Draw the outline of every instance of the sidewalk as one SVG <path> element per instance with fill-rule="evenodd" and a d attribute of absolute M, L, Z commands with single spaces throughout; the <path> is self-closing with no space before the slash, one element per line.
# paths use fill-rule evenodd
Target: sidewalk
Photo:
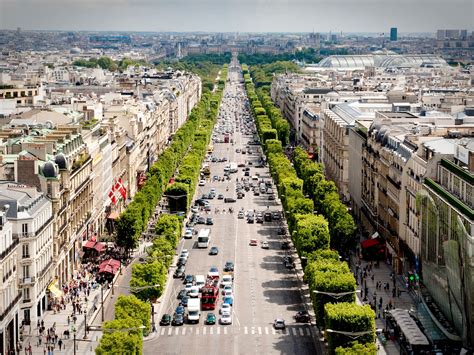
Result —
<path fill-rule="evenodd" d="M 368 262 L 359 258 L 358 256 L 351 255 L 351 269 L 354 274 L 356 273 L 356 265 L 360 264 L 357 275 L 357 280 L 358 284 L 357 289 L 361 291 L 357 296 L 357 304 L 374 304 L 374 291 L 376 294 L 376 329 L 384 329 L 386 326 L 386 322 L 383 316 L 383 311 L 388 303 L 391 302 L 393 308 L 412 309 L 417 309 L 414 301 L 398 277 L 391 277 L 392 271 L 391 266 L 383 262 L 379 262 L 379 266 L 375 266 L 375 262 Z M 381 344 L 377 337 L 377 345 L 379 348 L 378 354 L 384 354 L 393 355 L 401 353 L 399 345 L 396 341 L 387 340 L 385 345 Z M 396 295 L 393 298 L 393 289 L 394 283 L 393 279 L 395 279 L 396 288 L 401 291 L 400 296 Z M 364 279 L 361 275 L 366 267 L 369 268 L 372 263 L 371 270 Z M 381 282 L 382 287 L 376 289 L 376 282 Z M 390 289 L 384 290 L 384 283 L 388 283 Z M 367 297 L 364 301 L 365 295 L 364 290 L 366 286 L 368 290 Z M 382 306 L 380 311 L 379 308 L 380 298 L 382 298 Z"/>

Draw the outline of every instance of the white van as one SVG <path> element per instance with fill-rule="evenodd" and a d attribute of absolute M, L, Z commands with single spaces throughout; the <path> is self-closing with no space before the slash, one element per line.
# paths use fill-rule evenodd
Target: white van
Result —
<path fill-rule="evenodd" d="M 195 287 L 196 285 L 199 289 L 199 292 L 204 285 L 205 285 L 206 279 L 204 275 L 196 275 L 195 278 Z"/>

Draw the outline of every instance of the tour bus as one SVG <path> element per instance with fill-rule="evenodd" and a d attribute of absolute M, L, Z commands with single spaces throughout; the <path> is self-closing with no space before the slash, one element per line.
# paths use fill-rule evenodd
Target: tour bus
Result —
<path fill-rule="evenodd" d="M 209 246 L 210 240 L 210 229 L 203 229 L 199 231 L 198 238 L 198 248 L 206 248 Z"/>

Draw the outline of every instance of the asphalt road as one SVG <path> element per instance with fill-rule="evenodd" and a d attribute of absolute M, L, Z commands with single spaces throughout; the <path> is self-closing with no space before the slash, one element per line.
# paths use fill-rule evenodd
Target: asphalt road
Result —
<path fill-rule="evenodd" d="M 191 251 L 186 267 L 186 274 L 199 274 L 206 275 L 211 266 L 217 266 L 222 276 L 224 264 L 229 260 L 235 262 L 233 321 L 233 325 L 205 325 L 204 322 L 207 311 L 202 312 L 200 323 L 175 327 L 169 326 L 159 327 L 158 323 L 164 313 L 173 314 L 178 304 L 177 293 L 185 287 L 181 279 L 170 280 L 162 303 L 156 314 L 157 334 L 144 342 L 144 354 L 183 354 L 193 352 L 197 354 L 310 354 L 316 353 L 309 325 L 294 322 L 293 317 L 296 311 L 304 309 L 297 280 L 293 272 L 284 268 L 283 259 L 285 253 L 281 248 L 282 237 L 278 235 L 279 222 L 266 222 L 262 224 L 249 224 L 245 219 L 237 219 L 237 211 L 242 208 L 246 211 L 252 209 L 258 211 L 273 210 L 282 210 L 278 200 L 269 202 L 267 193 L 256 197 L 250 189 L 243 199 L 238 199 L 236 203 L 225 203 L 217 198 L 210 200 L 211 210 L 208 214 L 201 212 L 204 217 L 213 217 L 215 225 L 209 226 L 197 225 L 196 229 L 211 228 L 211 246 L 217 246 L 220 253 L 216 256 L 208 255 L 209 249 L 198 249 L 195 245 L 197 238 L 182 240 L 180 247 Z M 238 121 L 244 111 L 242 96 L 244 92 L 243 84 L 237 84 L 241 73 L 230 66 L 229 74 L 231 82 L 227 83 L 219 114 L 231 117 L 236 126 L 235 116 Z M 243 148 L 252 136 L 242 135 L 238 125 L 233 136 L 234 144 L 226 143 L 215 143 L 213 155 L 218 158 L 225 157 L 231 162 L 242 163 L 249 160 L 256 162 L 261 154 L 246 154 L 236 153 L 236 148 Z M 204 187 L 198 187 L 196 197 L 209 192 L 212 187 L 227 197 L 235 197 L 236 176 L 241 179 L 244 173 L 240 167 L 239 172 L 231 175 L 231 182 L 208 181 Z M 254 168 L 255 164 L 250 167 L 250 176 L 260 173 L 260 178 L 271 179 L 268 168 Z M 215 175 L 222 176 L 225 163 L 210 163 L 211 177 Z M 272 325 L 275 318 L 283 318 L 287 325 L 286 330 L 275 330 Z M 270 249 L 264 249 L 260 247 L 260 241 L 268 241 Z M 250 246 L 249 242 L 253 237 L 259 241 L 259 246 Z M 220 210 L 227 209 L 226 213 L 215 213 L 216 207 Z M 233 215 L 227 211 L 232 206 L 234 210 Z M 214 312 L 219 317 L 217 308 Z M 219 305 L 223 302 L 220 296 Z"/>

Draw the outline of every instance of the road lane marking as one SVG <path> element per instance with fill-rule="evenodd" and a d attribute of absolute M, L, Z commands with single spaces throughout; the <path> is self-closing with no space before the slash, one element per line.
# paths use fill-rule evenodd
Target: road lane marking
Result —
<path fill-rule="evenodd" d="M 203 327 L 203 335 L 206 335 L 207 329 L 206 327 Z"/>
<path fill-rule="evenodd" d="M 164 335 L 166 329 L 164 328 L 162 328 L 161 331 L 161 335 Z"/>
<path fill-rule="evenodd" d="M 260 336 L 262 334 L 262 330 L 261 327 L 258 327 L 258 332 Z"/>
<path fill-rule="evenodd" d="M 306 333 L 309 337 L 311 334 L 311 332 L 309 327 L 306 327 Z"/>
<path fill-rule="evenodd" d="M 293 335 L 296 336 L 297 334 L 296 328 L 292 328 Z"/>
<path fill-rule="evenodd" d="M 251 334 L 254 335 L 255 333 L 255 327 L 251 327 Z"/>
<path fill-rule="evenodd" d="M 175 331 L 175 335 L 178 335 L 179 333 L 179 328 L 176 328 Z"/>
<path fill-rule="evenodd" d="M 304 336 L 304 332 L 303 328 L 299 328 L 300 336 Z"/>
<path fill-rule="evenodd" d="M 265 334 L 268 335 L 269 333 L 268 327 L 265 327 Z"/>
<path fill-rule="evenodd" d="M 276 333 L 276 332 L 275 328 L 272 328 L 272 334 L 275 335 Z"/>
<path fill-rule="evenodd" d="M 211 327 L 210 330 L 210 334 L 213 335 L 213 327 Z"/>
<path fill-rule="evenodd" d="M 224 327 L 224 334 L 227 334 L 227 327 Z"/>
<path fill-rule="evenodd" d="M 248 328 L 246 327 L 244 327 L 244 334 L 248 334 Z"/>
<path fill-rule="evenodd" d="M 192 332 L 193 334 L 193 328 L 191 327 L 189 329 L 191 334 Z"/>
<path fill-rule="evenodd" d="M 183 328 L 182 335 L 186 335 L 186 329 L 188 328 L 184 327 Z"/>
<path fill-rule="evenodd" d="M 217 335 L 221 334 L 220 333 L 220 327 L 217 327 Z"/>
<path fill-rule="evenodd" d="M 171 335 L 173 328 L 170 327 L 168 331 L 168 335 Z"/>
<path fill-rule="evenodd" d="M 199 328 L 196 328 L 195 334 L 198 335 L 199 335 Z"/>

